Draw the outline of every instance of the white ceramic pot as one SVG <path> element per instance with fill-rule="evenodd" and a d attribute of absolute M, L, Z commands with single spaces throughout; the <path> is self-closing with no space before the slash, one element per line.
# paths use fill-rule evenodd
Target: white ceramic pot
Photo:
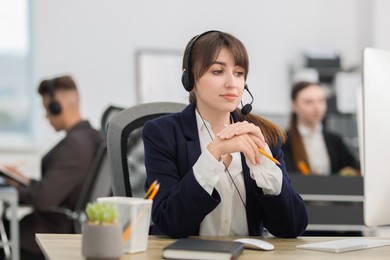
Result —
<path fill-rule="evenodd" d="M 85 223 L 83 227 L 82 238 L 82 253 L 85 257 L 90 258 L 107 258 L 112 259 L 119 258 L 123 255 L 122 242 L 122 233 L 120 225 L 98 225 Z"/>

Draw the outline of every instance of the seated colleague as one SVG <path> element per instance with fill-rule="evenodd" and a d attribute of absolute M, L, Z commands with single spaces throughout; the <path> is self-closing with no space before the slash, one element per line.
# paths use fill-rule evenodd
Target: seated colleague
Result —
<path fill-rule="evenodd" d="M 159 180 L 161 184 L 160 189 L 153 201 L 152 217 L 154 224 L 152 234 L 163 234 L 176 238 L 194 235 L 213 236 L 262 236 L 264 227 L 275 236 L 291 238 L 298 236 L 305 231 L 308 221 L 306 208 L 302 199 L 292 187 L 284 165 L 283 154 L 280 146 L 285 137 L 283 131 L 269 121 L 237 108 L 241 101 L 248 72 L 248 54 L 241 41 L 226 32 L 208 31 L 191 39 L 184 52 L 182 81 L 186 90 L 190 92 L 190 104 L 182 112 L 160 117 L 146 123 L 143 132 L 147 178 L 146 189 L 155 180 Z M 259 153 L 258 146 L 274 156 L 282 164 L 278 167 L 274 162 Z"/>
<path fill-rule="evenodd" d="M 102 140 L 101 134 L 91 127 L 90 123 L 81 117 L 79 105 L 79 95 L 74 80 L 69 76 L 63 76 L 49 80 L 44 80 L 40 83 L 38 91 L 42 98 L 47 118 L 56 131 L 66 131 L 66 136 L 49 151 L 42 159 L 41 166 L 41 181 L 29 179 L 14 168 L 7 167 L 28 181 L 29 185 L 25 187 L 21 187 L 16 183 L 8 179 L 7 183 L 15 186 L 18 190 L 20 204 L 30 204 L 33 208 L 33 212 L 25 217 L 20 222 L 20 235 L 21 255 L 33 254 L 37 254 L 41 252 L 35 240 L 35 233 L 74 233 L 72 221 L 62 214 L 50 212 L 50 208 L 63 207 L 73 210 L 87 175 L 95 153 Z"/>
<path fill-rule="evenodd" d="M 292 102 L 292 113 L 289 130 L 287 132 L 287 138 L 286 143 L 282 146 L 285 156 L 286 169 L 290 172 L 300 172 L 304 174 L 313 174 L 326 175 L 338 173 L 342 175 L 357 175 L 359 174 L 357 161 L 342 140 L 342 138 L 336 134 L 328 131 L 323 127 L 322 122 L 326 113 L 327 107 L 326 97 L 324 89 L 318 83 L 306 82 L 302 81 L 295 84 L 292 88 L 291 96 Z"/>

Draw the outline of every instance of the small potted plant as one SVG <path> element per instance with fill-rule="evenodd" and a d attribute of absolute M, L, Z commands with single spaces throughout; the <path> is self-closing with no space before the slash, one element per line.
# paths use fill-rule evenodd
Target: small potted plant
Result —
<path fill-rule="evenodd" d="M 99 258 L 114 259 L 119 258 L 122 254 L 122 234 L 120 225 L 117 222 L 117 213 L 115 207 L 109 203 L 95 202 L 87 204 L 86 210 L 87 220 L 84 224 L 82 234 L 82 254 L 88 258 Z"/>

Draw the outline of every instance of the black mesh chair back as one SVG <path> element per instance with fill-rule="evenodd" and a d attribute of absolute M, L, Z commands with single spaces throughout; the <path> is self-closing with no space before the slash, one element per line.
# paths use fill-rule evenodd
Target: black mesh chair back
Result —
<path fill-rule="evenodd" d="M 171 102 L 154 102 L 141 104 L 128 108 L 120 112 L 112 118 L 108 125 L 107 139 L 108 157 L 111 164 L 113 196 L 139 197 L 143 197 L 145 193 L 144 188 L 146 176 L 146 172 L 144 164 L 144 151 L 142 137 L 142 129 L 146 121 L 172 113 L 182 111 L 186 106 L 186 104 Z"/>

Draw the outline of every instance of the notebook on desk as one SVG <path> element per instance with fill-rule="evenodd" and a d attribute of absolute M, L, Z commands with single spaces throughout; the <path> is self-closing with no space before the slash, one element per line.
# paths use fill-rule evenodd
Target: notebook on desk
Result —
<path fill-rule="evenodd" d="M 352 238 L 348 239 L 344 239 L 321 242 L 298 245 L 297 244 L 296 248 L 303 249 L 320 251 L 338 253 L 358 250 L 390 245 L 390 240 L 377 239 L 361 238 Z"/>
<path fill-rule="evenodd" d="M 221 259 L 232 260 L 237 259 L 239 255 L 243 252 L 244 244 L 239 242 L 219 240 L 209 240 L 186 238 L 182 238 L 163 248 L 163 258 L 174 259 L 195 259 L 214 260 Z"/>

